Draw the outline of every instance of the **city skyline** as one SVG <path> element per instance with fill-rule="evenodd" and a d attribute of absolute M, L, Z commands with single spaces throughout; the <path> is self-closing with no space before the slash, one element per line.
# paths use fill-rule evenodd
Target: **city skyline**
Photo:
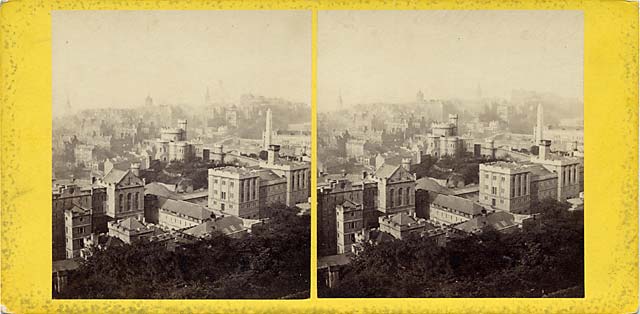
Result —
<path fill-rule="evenodd" d="M 336 110 L 340 95 L 344 104 L 412 101 L 420 89 L 427 99 L 440 99 L 490 97 L 509 98 L 512 90 L 533 90 L 538 92 L 555 94 L 561 97 L 583 101 L 583 14 L 579 11 L 358 11 L 324 11 L 319 13 L 318 48 L 318 111 Z"/>
<path fill-rule="evenodd" d="M 104 11 L 53 11 L 52 16 L 53 114 L 63 112 L 69 100 L 73 111 L 91 108 L 125 108 L 144 104 L 144 98 L 149 94 L 158 103 L 202 105 L 208 88 L 212 101 L 237 101 L 243 93 L 282 98 L 296 102 L 310 103 L 311 47 L 311 32 L 310 11 L 134 11 L 126 12 Z M 244 38 L 229 45 L 229 38 Z"/>

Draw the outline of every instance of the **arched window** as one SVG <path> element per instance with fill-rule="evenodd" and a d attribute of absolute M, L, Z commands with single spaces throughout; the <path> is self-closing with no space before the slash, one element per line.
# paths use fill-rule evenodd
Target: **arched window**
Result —
<path fill-rule="evenodd" d="M 394 207 L 394 199 L 395 195 L 394 194 L 394 190 L 392 189 L 390 189 L 389 195 L 389 199 L 390 207 Z"/>
<path fill-rule="evenodd" d="M 139 196 L 139 192 L 137 192 L 136 191 L 135 196 L 133 200 L 133 209 L 136 210 L 138 209 Z"/>
<path fill-rule="evenodd" d="M 131 193 L 127 193 L 126 206 L 126 210 L 129 211 L 131 210 Z"/>
<path fill-rule="evenodd" d="M 412 192 L 411 188 L 407 188 L 405 196 L 405 204 L 409 205 L 411 202 L 410 203 L 411 198 L 411 196 L 410 198 Z"/>
<path fill-rule="evenodd" d="M 119 212 L 123 211 L 123 196 L 121 193 L 119 196 L 118 206 L 118 210 Z"/>
<path fill-rule="evenodd" d="M 404 190 L 403 188 L 399 188 L 398 190 L 397 197 L 397 204 L 398 206 L 402 206 L 403 205 L 402 200 L 403 202 L 403 196 Z"/>

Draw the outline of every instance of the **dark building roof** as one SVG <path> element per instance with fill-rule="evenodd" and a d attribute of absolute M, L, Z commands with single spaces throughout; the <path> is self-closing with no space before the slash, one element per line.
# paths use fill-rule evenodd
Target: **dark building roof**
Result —
<path fill-rule="evenodd" d="M 116 184 L 120 182 L 126 175 L 128 171 L 129 170 L 125 171 L 114 168 L 110 171 L 104 176 L 103 181 L 106 183 L 111 183 Z"/>
<path fill-rule="evenodd" d="M 481 213 L 483 209 L 480 205 L 468 199 L 456 196 L 441 194 L 436 194 L 436 195 L 432 202 L 434 204 L 442 207 L 456 210 L 473 216 L 477 215 Z"/>
<path fill-rule="evenodd" d="M 374 175 L 379 178 L 388 178 L 392 176 L 400 166 L 396 165 L 396 166 L 389 165 L 387 164 L 383 164 L 376 170 Z"/>
<path fill-rule="evenodd" d="M 185 201 L 169 199 L 170 198 L 159 197 L 158 202 L 160 209 L 184 215 L 195 219 L 202 220 L 210 219 L 213 212 L 207 209 L 203 206 L 188 202 Z"/>
<path fill-rule="evenodd" d="M 157 182 L 153 182 L 146 185 L 145 186 L 145 194 L 149 194 L 168 198 L 178 198 L 178 196 L 164 185 Z"/>
<path fill-rule="evenodd" d="M 67 259 L 63 260 L 57 260 L 52 262 L 52 272 L 54 273 L 62 271 L 74 270 L 78 268 L 80 265 L 75 259 Z"/>
<path fill-rule="evenodd" d="M 554 173 L 548 170 L 543 166 L 541 165 L 536 164 L 532 165 L 528 168 L 532 175 L 532 179 L 533 181 L 551 178 L 553 177 L 557 177 L 557 174 Z"/>
<path fill-rule="evenodd" d="M 338 254 L 340 255 L 335 255 L 325 256 L 318 258 L 317 264 L 317 268 L 320 269 L 327 268 L 333 266 L 340 266 L 349 264 L 351 260 L 349 256 L 344 254 Z"/>
<path fill-rule="evenodd" d="M 91 212 L 91 210 L 86 208 L 84 208 L 76 204 L 75 204 L 69 209 L 67 210 L 71 211 L 73 215 L 89 215 Z"/>
<path fill-rule="evenodd" d="M 488 227 L 492 227 L 498 231 L 509 228 L 517 226 L 514 216 L 507 212 L 502 211 L 489 214 L 485 216 L 481 216 L 475 217 L 463 223 L 454 226 L 454 228 L 464 231 L 468 233 L 473 233 L 481 231 Z"/>
<path fill-rule="evenodd" d="M 430 192 L 434 192 L 442 194 L 448 194 L 449 192 L 447 188 L 441 185 L 435 180 L 431 178 L 427 177 L 419 178 L 416 182 L 416 189 L 425 190 Z"/>
<path fill-rule="evenodd" d="M 194 236 L 199 237 L 203 237 L 215 231 L 218 231 L 226 235 L 234 234 L 240 232 L 246 231 L 247 229 L 244 225 L 242 219 L 234 216 L 227 216 L 218 219 L 205 222 L 199 225 L 193 227 L 184 231 L 184 233 Z"/>

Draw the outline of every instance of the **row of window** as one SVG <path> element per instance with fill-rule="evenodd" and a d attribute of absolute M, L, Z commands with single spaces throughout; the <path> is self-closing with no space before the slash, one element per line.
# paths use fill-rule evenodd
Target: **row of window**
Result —
<path fill-rule="evenodd" d="M 138 209 L 138 204 L 141 200 L 139 191 L 134 193 L 127 193 L 126 196 L 126 200 L 124 194 L 120 194 L 118 198 L 118 212 L 129 211 Z"/>
<path fill-rule="evenodd" d="M 77 228 L 72 228 L 73 232 L 73 235 L 71 236 L 79 234 L 83 234 L 88 230 L 84 228 L 86 227 L 75 227 Z M 69 233 L 69 229 L 66 225 L 65 227 L 65 234 L 68 235 Z"/>
<path fill-rule="evenodd" d="M 408 187 L 404 189 L 402 187 L 395 191 L 392 189 L 389 190 L 388 198 L 388 203 L 391 208 L 397 206 L 402 206 L 411 204 L 411 194 L 413 193 L 412 188 Z"/>

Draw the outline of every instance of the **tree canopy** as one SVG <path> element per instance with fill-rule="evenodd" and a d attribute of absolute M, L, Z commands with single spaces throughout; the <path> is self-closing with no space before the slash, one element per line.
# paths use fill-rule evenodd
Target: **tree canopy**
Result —
<path fill-rule="evenodd" d="M 582 297 L 584 293 L 584 254 L 582 212 L 571 212 L 564 211 L 538 217 L 540 223 L 527 230 L 508 234 L 492 231 L 452 240 L 444 247 L 439 247 L 429 239 L 415 238 L 384 243 L 374 246 L 370 245 L 345 268 L 337 285 L 330 289 L 318 284 L 320 297 L 542 297 L 560 291 L 567 297 Z"/>
<path fill-rule="evenodd" d="M 61 298 L 144 299 L 214 299 L 227 298 L 231 299 L 254 298 L 307 298 L 309 291 L 310 238 L 309 233 L 309 216 L 296 216 L 296 208 L 274 208 L 270 219 L 250 234 L 240 239 L 231 238 L 217 232 L 209 238 L 171 250 L 161 243 L 142 243 L 110 248 L 96 253 L 70 274 L 67 288 L 57 297 Z"/>

